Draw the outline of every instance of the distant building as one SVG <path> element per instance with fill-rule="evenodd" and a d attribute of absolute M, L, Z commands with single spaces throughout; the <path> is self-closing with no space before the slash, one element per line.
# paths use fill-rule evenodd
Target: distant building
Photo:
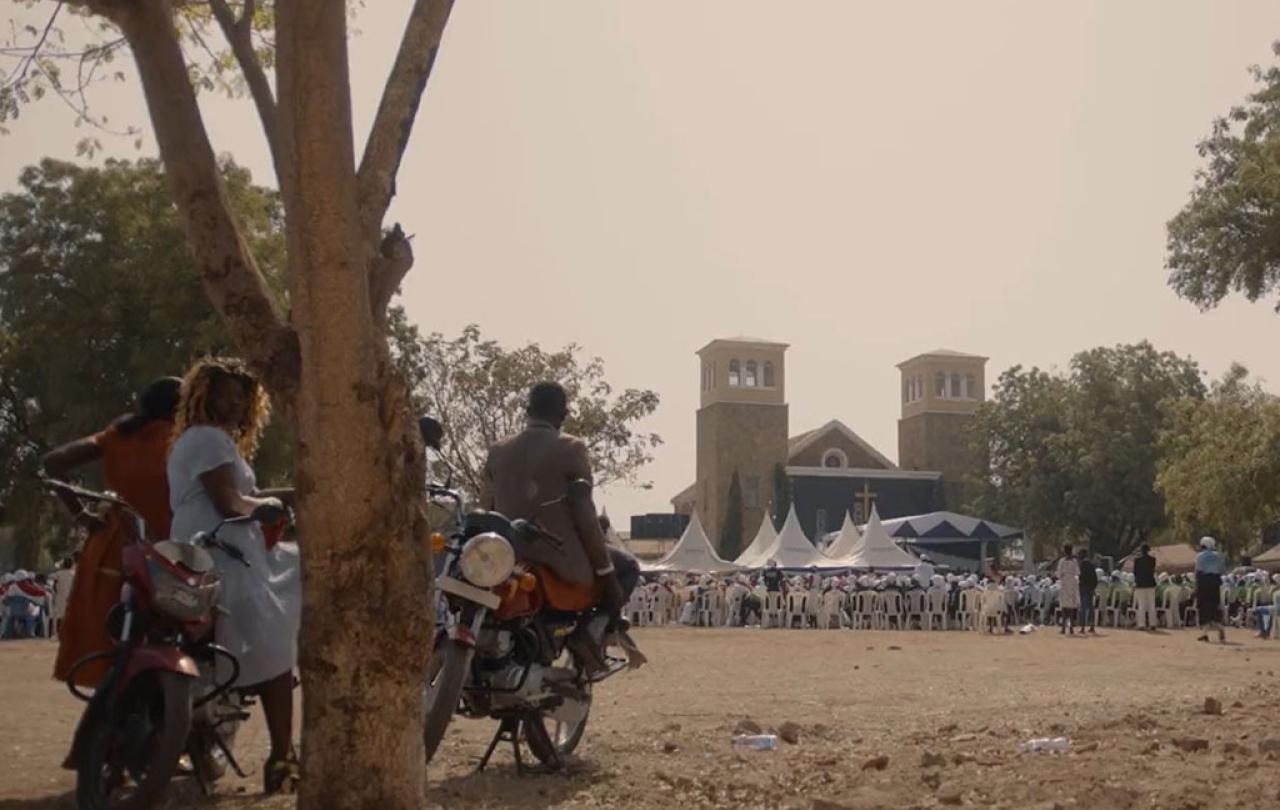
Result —
<path fill-rule="evenodd" d="M 688 515 L 668 513 L 651 513 L 651 514 L 631 516 L 630 540 L 665 539 L 678 539 L 688 524 L 690 519 Z"/>
<path fill-rule="evenodd" d="M 719 547 L 727 515 L 730 484 L 736 473 L 741 488 L 742 544 L 748 543 L 765 515 L 773 514 L 775 468 L 782 466 L 802 528 L 811 539 L 839 529 L 847 510 L 858 524 L 865 521 L 873 504 L 883 519 L 962 508 L 967 478 L 984 470 L 987 461 L 970 448 L 970 431 L 976 411 L 985 398 L 985 357 L 944 350 L 917 355 L 898 365 L 902 382 L 897 465 L 838 419 L 801 434 L 790 436 L 785 383 L 785 344 L 752 338 L 715 339 L 696 353 L 700 359 L 701 401 L 697 414 L 696 481 L 671 499 L 674 513 L 687 516 L 697 512 L 710 540 Z"/>

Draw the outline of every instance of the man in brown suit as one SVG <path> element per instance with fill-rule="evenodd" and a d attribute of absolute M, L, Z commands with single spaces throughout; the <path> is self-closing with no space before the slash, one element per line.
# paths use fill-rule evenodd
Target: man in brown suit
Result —
<path fill-rule="evenodd" d="M 593 481 L 586 445 L 581 439 L 560 431 L 568 413 L 568 398 L 564 388 L 556 382 L 542 382 L 534 386 L 528 399 L 526 429 L 490 448 L 484 471 L 484 488 L 480 498 L 481 507 L 499 512 L 508 518 L 531 520 L 559 541 L 540 539 L 517 543 L 516 558 L 547 565 L 563 580 L 581 585 L 599 584 L 600 604 L 615 618 L 619 616 L 638 577 L 638 564 L 630 554 L 607 544 L 590 494 L 560 501 L 569 483 L 576 480 Z"/>

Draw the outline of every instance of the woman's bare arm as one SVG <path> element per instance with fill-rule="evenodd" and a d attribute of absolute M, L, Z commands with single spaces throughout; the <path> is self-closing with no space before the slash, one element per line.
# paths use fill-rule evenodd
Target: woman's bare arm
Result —
<path fill-rule="evenodd" d="M 85 437 L 62 445 L 47 453 L 41 460 L 42 469 L 45 475 L 57 479 L 64 479 L 75 469 L 102 458 L 102 450 L 92 437 Z M 80 515 L 83 511 L 83 505 L 74 497 L 67 493 L 58 492 L 57 496 L 72 515 Z"/>
<path fill-rule="evenodd" d="M 242 495 L 236 486 L 234 464 L 228 463 L 200 474 L 200 481 L 220 515 L 224 518 L 241 517 L 249 514 L 266 499 Z"/>

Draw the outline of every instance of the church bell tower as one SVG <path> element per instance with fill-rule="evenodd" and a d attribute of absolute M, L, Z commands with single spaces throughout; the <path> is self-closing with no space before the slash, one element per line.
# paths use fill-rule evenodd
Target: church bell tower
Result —
<path fill-rule="evenodd" d="M 902 380 L 902 415 L 898 424 L 899 466 L 904 470 L 941 471 L 945 509 L 958 510 L 965 501 L 968 479 L 983 472 L 987 460 L 972 445 L 971 429 L 978 409 L 985 399 L 985 365 L 989 358 L 947 350 L 938 350 L 917 356 L 898 364 Z"/>
<path fill-rule="evenodd" d="M 715 339 L 697 352 L 700 361 L 701 399 L 697 417 L 697 455 L 696 510 L 712 544 L 721 551 L 721 533 L 726 520 L 732 476 L 737 473 L 742 493 L 743 544 L 749 542 L 772 502 L 774 467 L 786 463 L 788 444 L 788 407 L 785 395 L 785 344 L 749 338 Z"/>

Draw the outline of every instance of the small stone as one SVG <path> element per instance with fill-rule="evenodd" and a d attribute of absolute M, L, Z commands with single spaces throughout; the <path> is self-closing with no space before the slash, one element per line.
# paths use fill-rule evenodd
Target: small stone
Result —
<path fill-rule="evenodd" d="M 760 725 L 754 721 L 748 718 L 744 718 L 737 723 L 734 729 L 734 735 L 754 735 L 763 733 Z"/>
<path fill-rule="evenodd" d="M 1081 745 L 1075 750 L 1079 753 L 1085 753 L 1095 751 L 1099 749 L 1100 745 L 1098 741 L 1092 741 Z"/>
<path fill-rule="evenodd" d="M 1261 754 L 1280 752 L 1280 738 L 1268 738 L 1258 742 L 1258 749 Z"/>
<path fill-rule="evenodd" d="M 922 755 L 920 766 L 924 768 L 944 767 L 946 764 L 946 757 L 942 754 L 926 750 Z"/>
<path fill-rule="evenodd" d="M 887 755 L 880 755 L 865 761 L 861 767 L 862 770 L 872 770 L 883 771 L 888 766 L 889 758 Z"/>
<path fill-rule="evenodd" d="M 1244 704 L 1241 701 L 1237 700 L 1231 704 L 1232 708 L 1244 708 Z"/>
<path fill-rule="evenodd" d="M 1250 754 L 1249 748 L 1239 743 L 1230 741 L 1223 744 L 1223 751 L 1225 754 L 1244 755 L 1246 756 Z"/>
<path fill-rule="evenodd" d="M 957 731 L 959 727 L 957 723 L 951 723 L 944 726 L 938 730 L 938 734 L 951 734 Z"/>
<path fill-rule="evenodd" d="M 954 743 L 967 742 L 971 742 L 977 739 L 977 735 L 969 733 L 965 733 L 956 735 L 950 738 L 950 742 Z"/>
<path fill-rule="evenodd" d="M 976 756 L 968 753 L 961 752 L 953 755 L 952 760 L 954 764 L 958 766 L 964 764 L 976 762 L 977 760 Z"/>
<path fill-rule="evenodd" d="M 947 792 L 938 794 L 937 798 L 939 803 L 943 805 L 956 806 L 963 804 L 963 794 L 957 790 L 952 790 Z"/>
<path fill-rule="evenodd" d="M 802 729 L 798 724 L 789 721 L 784 723 L 779 727 L 778 734 L 783 741 L 793 745 L 799 743 Z"/>
<path fill-rule="evenodd" d="M 921 782 L 936 792 L 939 789 L 941 784 L 941 774 L 937 771 L 927 771 L 921 778 Z"/>
<path fill-rule="evenodd" d="M 676 743 L 672 741 L 664 741 L 661 745 L 662 752 L 666 754 L 673 754 L 680 751 L 680 746 Z"/>
<path fill-rule="evenodd" d="M 1209 715 L 1217 716 L 1222 714 L 1222 705 L 1220 701 L 1212 696 L 1205 699 L 1203 709 L 1204 714 Z"/>
<path fill-rule="evenodd" d="M 891 651 L 899 651 L 903 648 L 902 647 L 895 645 L 890 645 L 887 649 Z"/>
<path fill-rule="evenodd" d="M 1144 748 L 1143 753 L 1149 754 L 1157 751 L 1160 749 L 1160 745 L 1157 741 L 1152 741 Z"/>
<path fill-rule="evenodd" d="M 1175 746 L 1184 751 L 1189 752 L 1203 751 L 1209 749 L 1209 743 L 1207 739 L 1199 738 L 1184 737 L 1182 738 L 1176 738 L 1172 741 Z"/>

